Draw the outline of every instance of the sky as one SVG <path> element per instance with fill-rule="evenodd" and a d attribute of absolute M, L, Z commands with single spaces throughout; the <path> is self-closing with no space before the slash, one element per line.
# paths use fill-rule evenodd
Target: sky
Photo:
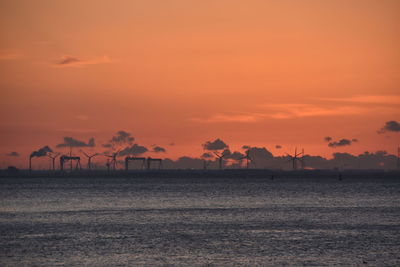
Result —
<path fill-rule="evenodd" d="M 1 0 L 0 5 L 0 141 L 1 147 L 0 168 L 11 164 L 22 167 L 27 165 L 27 158 L 32 151 L 47 145 L 54 149 L 66 136 L 87 142 L 94 136 L 96 145 L 92 150 L 102 152 L 102 146 L 118 131 L 123 130 L 132 134 L 136 143 L 149 147 L 159 146 L 167 149 L 162 157 L 177 158 L 183 155 L 198 156 L 204 153 L 202 143 L 220 138 L 233 149 L 238 150 L 244 145 L 265 147 L 275 155 L 293 152 L 295 148 L 303 148 L 307 154 L 331 157 L 334 152 L 362 153 L 366 151 L 385 150 L 395 155 L 400 140 L 399 131 L 380 131 L 387 121 L 400 121 L 400 4 L 398 0 L 341 0 L 261 1 L 211 0 L 193 1 L 177 0 L 59 1 Z M 323 139 L 329 136 L 334 141 L 357 139 L 349 145 L 329 147 Z M 9 156 L 15 151 L 21 156 Z"/>

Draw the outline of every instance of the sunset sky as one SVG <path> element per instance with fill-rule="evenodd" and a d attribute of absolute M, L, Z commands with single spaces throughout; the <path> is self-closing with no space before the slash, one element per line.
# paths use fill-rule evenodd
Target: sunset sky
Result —
<path fill-rule="evenodd" d="M 183 155 L 198 156 L 203 152 L 201 144 L 220 137 L 234 150 L 240 150 L 242 145 L 264 146 L 276 156 L 293 151 L 295 147 L 302 148 L 309 154 L 330 157 L 335 152 L 361 153 L 365 151 L 387 150 L 391 154 L 396 153 L 400 138 L 399 131 L 377 132 L 389 121 L 400 121 L 400 1 L 396 0 L 268 1 L 205 0 L 199 1 L 175 0 L 107 1 L 1 0 L 0 5 L 0 84 L 1 92 L 0 113 L 1 117 L 0 134 L 1 150 L 0 167 L 11 164 L 26 168 L 28 154 L 46 144 L 53 148 L 68 136 L 87 142 L 91 137 L 95 137 L 96 147 L 92 150 L 105 151 L 102 147 L 117 131 L 122 130 L 132 133 L 136 143 L 149 147 L 153 145 L 164 147 L 168 152 L 157 156 L 175 158 Z M 324 140 L 327 135 L 335 141 L 345 138 L 359 140 L 348 146 L 330 148 Z M 5 156 L 12 152 L 18 152 L 20 157 Z"/>

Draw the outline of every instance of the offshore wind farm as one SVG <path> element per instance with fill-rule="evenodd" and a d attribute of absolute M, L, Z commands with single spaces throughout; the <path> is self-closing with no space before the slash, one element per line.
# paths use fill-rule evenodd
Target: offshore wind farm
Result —
<path fill-rule="evenodd" d="M 0 266 L 400 266 L 400 53 L 400 0 L 324 0 L 201 0 L 117 0 L 1 0 L 0 5 L 0 145 Z"/>

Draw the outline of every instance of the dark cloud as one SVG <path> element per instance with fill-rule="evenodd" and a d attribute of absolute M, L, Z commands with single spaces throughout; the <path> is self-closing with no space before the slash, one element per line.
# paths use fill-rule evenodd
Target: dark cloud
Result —
<path fill-rule="evenodd" d="M 162 147 L 158 146 L 156 146 L 153 148 L 153 152 L 159 153 L 162 152 L 166 152 L 166 149 Z"/>
<path fill-rule="evenodd" d="M 107 143 L 105 144 L 103 144 L 102 147 L 106 148 L 110 148 L 113 146 L 111 144 Z"/>
<path fill-rule="evenodd" d="M 7 153 L 6 156 L 14 157 L 18 157 L 21 155 L 19 153 L 14 151 L 14 152 Z"/>
<path fill-rule="evenodd" d="M 59 144 L 56 146 L 60 148 L 65 147 L 94 147 L 95 145 L 95 143 L 94 138 L 90 138 L 88 142 L 89 143 L 86 143 L 83 141 L 78 140 L 71 137 L 64 137 L 64 142 L 60 144 Z"/>
<path fill-rule="evenodd" d="M 42 157 L 47 155 L 47 153 L 50 153 L 54 151 L 48 146 L 45 146 L 36 151 L 33 151 L 30 156 L 31 157 Z"/>
<path fill-rule="evenodd" d="M 329 148 L 330 147 L 334 147 L 349 146 L 352 144 L 352 141 L 348 139 L 341 139 L 341 140 L 328 143 Z"/>
<path fill-rule="evenodd" d="M 249 153 L 250 156 L 254 158 L 263 159 L 269 159 L 273 158 L 273 154 L 264 147 L 252 147 L 248 149 Z"/>
<path fill-rule="evenodd" d="M 228 145 L 220 139 L 219 138 L 213 141 L 207 141 L 204 145 L 203 143 L 203 148 L 206 150 L 216 151 L 217 150 L 227 149 L 228 147 Z"/>
<path fill-rule="evenodd" d="M 205 159 L 209 159 L 214 157 L 213 154 L 212 154 L 208 152 L 204 153 L 201 155 L 201 158 Z"/>
<path fill-rule="evenodd" d="M 68 65 L 77 63 L 81 62 L 81 60 L 75 57 L 69 56 L 65 56 L 60 59 L 60 60 L 55 63 L 58 65 Z"/>
<path fill-rule="evenodd" d="M 328 136 L 326 137 L 324 137 L 324 141 L 327 142 L 331 142 L 333 140 L 332 137 Z"/>
<path fill-rule="evenodd" d="M 103 144 L 103 147 L 109 148 L 117 146 L 124 146 L 128 145 L 128 146 L 132 145 L 135 139 L 131 134 L 131 133 L 121 130 L 120 130 L 107 142 L 109 143 Z"/>
<path fill-rule="evenodd" d="M 171 146 L 175 146 L 175 144 L 176 143 L 172 142 L 168 144 Z"/>
<path fill-rule="evenodd" d="M 275 148 L 277 149 L 281 149 L 283 147 L 280 145 L 276 145 Z"/>
<path fill-rule="evenodd" d="M 400 123 L 396 121 L 392 120 L 394 121 L 389 121 L 385 123 L 385 125 L 377 132 L 380 134 L 387 132 L 400 132 Z"/>
<path fill-rule="evenodd" d="M 353 137 L 352 142 L 358 142 L 358 139 L 354 138 Z"/>
<path fill-rule="evenodd" d="M 133 144 L 132 146 L 127 147 L 119 152 L 119 156 L 135 155 L 139 155 L 144 153 L 148 151 L 149 150 L 145 147 L 137 144 Z"/>

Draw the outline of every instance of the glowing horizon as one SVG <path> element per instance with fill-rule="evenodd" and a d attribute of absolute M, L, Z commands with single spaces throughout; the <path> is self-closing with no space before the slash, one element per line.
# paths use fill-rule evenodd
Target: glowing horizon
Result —
<path fill-rule="evenodd" d="M 122 130 L 132 133 L 138 145 L 150 148 L 154 145 L 167 149 L 162 157 L 175 159 L 184 155 L 198 157 L 203 153 L 202 143 L 219 138 L 225 141 L 233 151 L 243 151 L 242 145 L 265 147 L 276 156 L 303 147 L 308 154 L 331 158 L 333 152 L 345 152 L 357 155 L 367 151 L 385 150 L 391 154 L 396 154 L 400 140 L 398 128 L 381 131 L 388 121 L 400 122 L 400 56 L 398 46 L 400 42 L 400 2 L 388 0 L 380 1 L 280 1 L 202 1 L 198 3 L 177 0 L 165 2 L 160 0 L 144 1 L 55 1 L 46 0 L 34 1 L 21 0 L 0 2 L 2 30 L 0 49 L 1 95 L 1 168 L 13 165 L 26 168 L 28 154 L 48 144 L 53 149 L 68 136 L 86 142 L 94 136 L 97 145 L 92 151 L 105 152 L 102 147 L 117 131 Z M 328 136 L 336 141 L 358 139 L 350 145 L 329 147 L 323 139 Z M 15 151 L 21 156 L 6 156 Z"/>

